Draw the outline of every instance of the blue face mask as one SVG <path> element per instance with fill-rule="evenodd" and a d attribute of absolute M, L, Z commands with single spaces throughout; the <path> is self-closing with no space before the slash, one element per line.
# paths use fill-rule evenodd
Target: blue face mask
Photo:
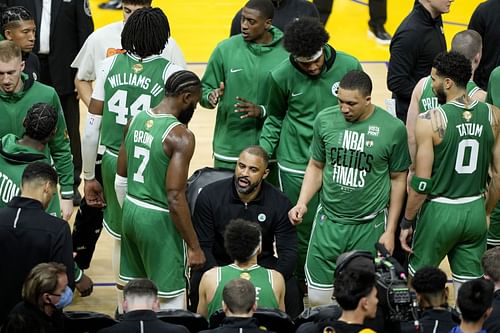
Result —
<path fill-rule="evenodd" d="M 58 303 L 54 305 L 57 309 L 62 309 L 67 306 L 71 304 L 73 296 L 73 291 L 67 285 L 63 293 L 61 294 L 60 299 Z"/>

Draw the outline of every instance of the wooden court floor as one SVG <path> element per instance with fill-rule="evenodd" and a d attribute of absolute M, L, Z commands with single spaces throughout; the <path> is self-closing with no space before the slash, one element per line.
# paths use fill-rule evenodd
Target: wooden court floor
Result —
<path fill-rule="evenodd" d="M 246 1 L 236 0 L 217 0 L 213 1 L 199 0 L 154 0 L 152 5 L 161 7 L 167 14 L 170 22 L 172 34 L 183 50 L 189 69 L 202 76 L 205 68 L 205 64 L 216 44 L 228 36 L 230 23 L 234 14 Z M 327 25 L 327 29 L 330 34 L 330 42 L 335 48 L 348 52 L 362 61 L 364 70 L 371 76 L 374 84 L 373 102 L 384 107 L 384 100 L 391 96 L 386 87 L 387 63 L 389 56 L 388 47 L 379 45 L 367 37 L 367 27 L 368 15 L 367 0 L 335 0 L 333 13 Z M 93 280 L 95 284 L 94 293 L 85 299 L 75 295 L 73 303 L 67 310 L 85 310 L 102 312 L 113 315 L 116 305 L 111 264 L 112 239 L 103 231 L 98 243 L 91 267 L 86 272 Z M 215 111 L 198 108 L 189 127 L 196 135 L 196 150 L 190 166 L 191 173 L 199 168 L 212 165 L 212 154 L 211 143 L 215 118 Z M 445 31 L 448 44 L 455 33 L 466 28 L 469 18 L 480 0 L 455 0 L 449 14 L 445 15 Z M 411 9 L 414 0 L 388 0 L 388 20 L 385 28 L 393 34 L 399 23 Z M 90 0 L 94 20 L 96 28 L 121 19 L 121 11 L 104 11 L 96 8 L 100 0 Z M 81 131 L 85 123 L 86 108 L 82 103 L 81 114 Z M 448 271 L 446 262 L 443 267 Z"/>

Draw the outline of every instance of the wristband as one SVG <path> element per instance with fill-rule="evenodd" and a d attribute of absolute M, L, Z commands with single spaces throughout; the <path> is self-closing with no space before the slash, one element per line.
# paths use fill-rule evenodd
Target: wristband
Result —
<path fill-rule="evenodd" d="M 414 174 L 413 176 L 410 183 L 411 186 L 417 193 L 422 194 L 429 194 L 432 188 L 432 180 L 418 177 Z"/>
<path fill-rule="evenodd" d="M 410 229 L 415 221 L 415 219 L 411 220 L 409 220 L 405 217 L 403 217 L 400 223 L 400 226 L 401 230 L 405 230 Z"/>

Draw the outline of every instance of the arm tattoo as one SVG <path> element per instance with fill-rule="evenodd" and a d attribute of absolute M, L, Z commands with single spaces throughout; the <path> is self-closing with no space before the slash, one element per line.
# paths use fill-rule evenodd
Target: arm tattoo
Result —
<path fill-rule="evenodd" d="M 431 122 L 433 130 L 433 131 L 438 133 L 438 134 L 441 139 L 443 138 L 445 133 L 445 129 L 446 129 L 441 115 L 438 111 L 437 109 L 434 109 L 429 111 L 431 114 Z"/>

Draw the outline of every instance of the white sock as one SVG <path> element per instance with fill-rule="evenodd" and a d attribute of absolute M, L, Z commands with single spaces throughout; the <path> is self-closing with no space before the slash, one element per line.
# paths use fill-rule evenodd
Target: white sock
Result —
<path fill-rule="evenodd" d="M 333 286 L 332 288 L 324 289 L 317 289 L 308 285 L 308 292 L 309 306 L 312 307 L 322 305 L 332 304 Z"/>
<path fill-rule="evenodd" d="M 160 305 L 160 310 L 177 309 L 187 309 L 186 294 L 184 291 L 181 295 L 175 297 L 167 298 L 163 297 L 159 297 Z"/>

